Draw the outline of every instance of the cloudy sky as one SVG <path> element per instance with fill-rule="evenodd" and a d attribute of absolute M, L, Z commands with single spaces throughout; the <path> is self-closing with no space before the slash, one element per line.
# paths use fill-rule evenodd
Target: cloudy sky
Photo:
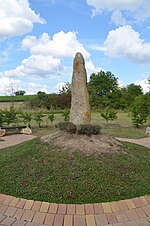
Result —
<path fill-rule="evenodd" d="M 91 73 L 96 72 L 101 70 L 110 71 L 119 79 L 120 84 L 126 85 L 132 83 L 140 84 L 146 93 L 148 90 L 147 78 L 150 77 L 150 0 L 55 0 L 1 0 L 0 5 L 0 95 L 6 95 L 10 86 L 15 86 L 15 89 L 21 89 L 25 90 L 27 94 L 33 94 L 40 90 L 48 93 L 57 92 L 63 83 L 71 81 L 73 57 L 78 50 L 85 56 L 87 73 L 89 78 Z"/>

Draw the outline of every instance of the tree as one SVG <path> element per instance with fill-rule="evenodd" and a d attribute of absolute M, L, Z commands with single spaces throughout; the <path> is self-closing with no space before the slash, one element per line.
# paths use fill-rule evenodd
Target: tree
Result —
<path fill-rule="evenodd" d="M 5 124 L 6 123 L 8 126 L 13 123 L 14 124 L 16 124 L 19 120 L 18 116 L 18 112 L 15 108 L 11 106 L 9 110 L 7 109 L 3 110 Z"/>
<path fill-rule="evenodd" d="M 37 93 L 37 98 L 42 101 L 47 101 L 48 96 L 45 92 L 39 91 Z"/>
<path fill-rule="evenodd" d="M 125 101 L 128 108 L 132 107 L 133 104 L 136 97 L 143 95 L 142 87 L 140 85 L 136 85 L 132 83 L 130 84 L 126 87 L 122 89 L 123 98 Z"/>
<path fill-rule="evenodd" d="M 31 126 L 32 114 L 27 112 L 21 112 L 21 114 L 22 120 L 25 125 L 29 125 L 27 126 L 31 128 Z"/>
<path fill-rule="evenodd" d="M 38 125 L 39 129 L 41 126 L 41 124 L 43 121 L 44 114 L 41 112 L 36 112 L 34 116 L 34 119 Z"/>
<path fill-rule="evenodd" d="M 150 112 L 149 109 L 149 105 L 144 96 L 139 96 L 137 97 L 136 97 L 133 105 L 131 109 L 132 115 L 132 120 L 134 125 L 138 128 L 141 126 L 139 125 L 141 125 L 147 121 L 147 118 Z"/>
<path fill-rule="evenodd" d="M 49 113 L 48 116 L 49 121 L 50 119 L 51 125 L 54 121 L 54 113 Z"/>
<path fill-rule="evenodd" d="M 23 90 L 19 90 L 14 93 L 16 96 L 24 95 L 26 92 Z"/>
<path fill-rule="evenodd" d="M 64 121 L 69 121 L 70 117 L 70 109 L 66 108 L 67 109 L 64 109 L 62 113 L 62 118 L 63 116 Z"/>
<path fill-rule="evenodd" d="M 70 94 L 71 92 L 71 84 L 69 82 L 65 83 L 66 84 L 62 87 L 63 88 L 59 90 L 59 93 L 62 94 Z"/>
<path fill-rule="evenodd" d="M 90 77 L 90 78 L 88 86 L 90 94 L 91 102 L 94 106 L 98 107 L 100 106 L 107 107 L 109 104 L 109 99 L 113 92 L 116 92 L 118 89 L 118 83 L 117 79 L 111 72 L 107 71 L 108 72 L 101 71 L 96 74 L 94 72 Z"/>
<path fill-rule="evenodd" d="M 5 90 L 6 94 L 7 95 L 11 96 L 11 103 L 12 107 L 14 107 L 15 97 L 15 91 L 18 90 L 18 83 L 12 79 L 10 79 L 7 87 L 6 88 L 6 92 Z"/>
<path fill-rule="evenodd" d="M 108 124 L 108 121 L 115 121 L 113 120 L 117 119 L 117 113 L 114 109 L 110 109 L 108 108 L 103 112 L 101 112 L 101 115 L 106 121 Z"/>

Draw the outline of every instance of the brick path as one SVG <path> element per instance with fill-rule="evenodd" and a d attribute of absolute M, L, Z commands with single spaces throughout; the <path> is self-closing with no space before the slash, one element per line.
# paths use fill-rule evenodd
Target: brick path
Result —
<path fill-rule="evenodd" d="M 0 149 L 5 148 L 16 145 L 29 140 L 36 138 L 36 136 L 30 135 L 20 134 L 16 134 L 14 135 L 10 135 L 8 136 L 9 135 L 0 138 L 5 141 L 0 142 Z"/>
<path fill-rule="evenodd" d="M 60 204 L 44 202 L 23 199 L 10 196 L 2 194 L 0 194 L 0 226 L 43 226 L 41 225 L 50 226 L 150 226 L 150 195 L 132 199 L 124 200 L 113 202 L 93 204 L 81 204 L 83 205 L 75 204 Z"/>

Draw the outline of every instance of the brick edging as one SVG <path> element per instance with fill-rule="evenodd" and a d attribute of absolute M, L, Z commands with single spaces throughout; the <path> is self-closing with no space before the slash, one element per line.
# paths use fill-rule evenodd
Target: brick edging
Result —
<path fill-rule="evenodd" d="M 21 198 L 18 198 L 4 194 L 0 194 L 0 225 L 25 226 L 39 226 L 43 225 L 52 226 L 97 226 L 102 225 L 115 226 L 138 225 L 140 224 L 135 222 L 141 222 L 141 224 L 150 225 L 150 195 L 148 195 L 136 198 L 104 203 L 84 204 L 61 204 L 45 202 L 29 200 Z"/>

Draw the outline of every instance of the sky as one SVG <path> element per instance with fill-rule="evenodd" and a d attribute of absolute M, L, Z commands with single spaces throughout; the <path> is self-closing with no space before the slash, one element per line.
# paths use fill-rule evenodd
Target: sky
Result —
<path fill-rule="evenodd" d="M 148 92 L 148 79 L 150 76 L 150 0 L 55 0 L 1 0 L 0 5 L 0 95 L 9 95 L 11 91 L 11 87 L 16 90 L 25 90 L 27 94 L 34 94 L 39 91 L 43 91 L 47 93 L 59 92 L 59 89 L 67 82 L 71 82 L 73 58 L 76 52 L 80 52 L 84 55 L 88 79 L 92 73 L 96 73 L 101 70 L 110 71 L 117 77 L 120 86 L 125 86 L 132 83 L 142 86 L 144 92 Z"/>

